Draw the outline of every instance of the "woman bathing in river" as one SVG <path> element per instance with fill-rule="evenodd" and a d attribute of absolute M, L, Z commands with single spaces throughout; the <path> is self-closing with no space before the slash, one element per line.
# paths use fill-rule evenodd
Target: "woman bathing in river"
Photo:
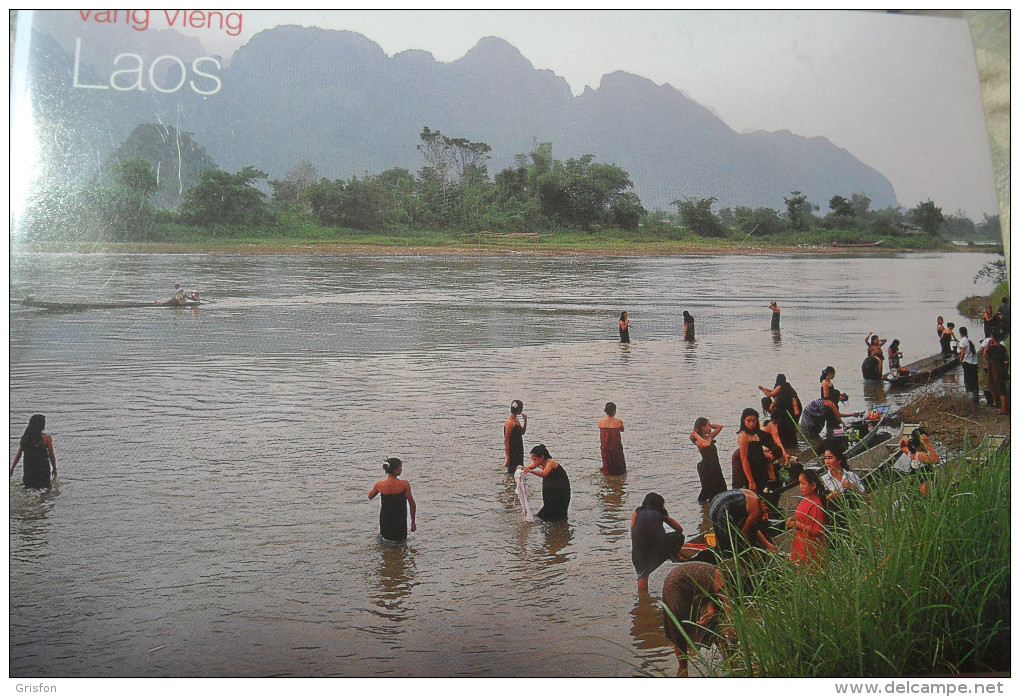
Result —
<path fill-rule="evenodd" d="M 682 526 L 670 517 L 664 506 L 664 498 L 660 495 L 653 492 L 646 495 L 641 506 L 634 511 L 631 522 L 632 562 L 638 574 L 638 592 L 648 593 L 648 576 L 667 560 L 677 561 L 677 555 L 685 541 Z M 674 532 L 665 532 L 664 523 L 672 528 Z"/>
<path fill-rule="evenodd" d="M 416 531 L 416 505 L 411 493 L 410 484 L 406 481 L 397 479 L 402 471 L 402 461 L 397 458 L 388 458 L 384 463 L 383 468 L 388 478 L 376 482 L 368 494 L 368 498 L 372 499 L 377 495 L 381 495 L 382 505 L 380 511 L 380 536 L 384 542 L 395 543 L 403 543 L 407 537 L 407 511 L 409 506 L 411 522 L 410 532 Z"/>
<path fill-rule="evenodd" d="M 621 435 L 624 430 L 624 423 L 616 417 L 617 406 L 612 402 L 608 402 L 604 409 L 605 415 L 598 420 L 597 424 L 600 430 L 600 445 L 602 461 L 602 467 L 601 472 L 605 475 L 621 475 L 626 473 L 626 465 L 622 443 Z"/>
<path fill-rule="evenodd" d="M 722 472 L 715 440 L 722 429 L 722 425 L 711 423 L 706 417 L 699 417 L 694 424 L 694 428 L 690 435 L 690 439 L 697 447 L 701 455 L 697 468 L 701 485 L 698 501 L 703 503 L 711 501 L 713 497 L 727 489 L 726 483 Z"/>
<path fill-rule="evenodd" d="M 527 415 L 523 413 L 523 402 L 519 400 L 513 400 L 510 407 L 510 414 L 504 424 L 504 436 L 506 457 L 505 466 L 508 474 L 513 475 L 517 468 L 523 466 L 524 455 L 523 436 L 527 428 Z"/>
<path fill-rule="evenodd" d="M 623 343 L 630 343 L 629 331 L 630 323 L 629 317 L 627 312 L 622 312 L 620 316 L 619 327 L 620 341 Z"/>

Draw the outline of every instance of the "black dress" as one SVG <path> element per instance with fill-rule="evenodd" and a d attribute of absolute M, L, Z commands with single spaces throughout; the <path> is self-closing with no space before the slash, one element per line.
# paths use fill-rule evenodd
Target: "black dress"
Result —
<path fill-rule="evenodd" d="M 543 500 L 543 508 L 536 514 L 539 519 L 549 521 L 566 520 L 571 494 L 569 479 L 562 465 L 557 465 L 550 473 L 543 478 L 542 492 Z"/>
<path fill-rule="evenodd" d="M 701 458 L 697 466 L 697 470 L 701 483 L 701 491 L 698 497 L 699 502 L 709 502 L 716 494 L 726 491 L 727 487 L 723 475 L 716 445 L 714 439 L 709 446 L 700 450 Z"/>
<path fill-rule="evenodd" d="M 774 309 L 771 320 L 771 330 L 775 331 L 780 329 L 780 311 Z"/>
<path fill-rule="evenodd" d="M 392 542 L 404 542 L 407 537 L 407 500 L 405 492 L 394 494 L 381 493 L 380 526 L 380 535 L 384 540 Z"/>
<path fill-rule="evenodd" d="M 513 476 L 517 468 L 523 466 L 524 458 L 523 429 L 519 424 L 515 424 L 512 428 L 510 433 L 507 472 Z"/>
<path fill-rule="evenodd" d="M 759 440 L 749 440 L 748 445 L 748 460 L 752 476 L 759 491 L 768 482 L 768 465 L 765 458 L 763 444 L 759 433 Z M 733 473 L 732 480 L 732 489 L 749 488 L 749 483 L 743 469 L 739 448 L 733 455 L 732 466 Z"/>
<path fill-rule="evenodd" d="M 620 341 L 623 343 L 630 343 L 629 328 L 624 329 L 621 325 L 619 330 L 620 336 Z"/>
<path fill-rule="evenodd" d="M 676 531 L 666 532 L 664 527 L 665 515 L 661 511 L 653 509 L 638 509 L 636 518 L 631 529 L 632 549 L 632 562 L 638 574 L 639 579 L 646 578 L 666 560 L 676 560 L 677 553 L 683 546 L 685 539 L 683 533 Z"/>
<path fill-rule="evenodd" d="M 41 438 L 36 444 L 29 446 L 22 446 L 23 458 L 23 483 L 26 488 L 45 489 L 50 487 L 50 463 L 48 449 Z"/>
<path fill-rule="evenodd" d="M 798 443 L 797 423 L 801 409 L 799 405 L 799 398 L 793 387 L 788 383 L 783 383 L 780 387 L 780 392 L 776 395 L 774 405 L 771 411 L 773 419 L 777 426 L 783 447 L 790 453 L 796 450 Z"/>
<path fill-rule="evenodd" d="M 693 318 L 684 324 L 684 341 L 691 342 L 695 341 L 695 333 L 694 322 Z"/>

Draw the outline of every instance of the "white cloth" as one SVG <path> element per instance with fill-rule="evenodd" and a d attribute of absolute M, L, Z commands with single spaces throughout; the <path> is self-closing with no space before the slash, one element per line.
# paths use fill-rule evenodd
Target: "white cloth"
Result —
<path fill-rule="evenodd" d="M 963 363 L 978 365 L 978 358 L 972 341 L 967 338 L 965 344 L 963 344 L 964 350 Z"/>
<path fill-rule="evenodd" d="M 516 484 L 516 493 L 520 503 L 524 520 L 530 522 L 534 522 L 534 517 L 530 510 L 527 498 L 526 485 L 526 473 L 522 467 L 518 467 L 514 473 L 514 477 Z"/>
<path fill-rule="evenodd" d="M 842 492 L 845 488 L 840 480 L 835 477 L 827 470 L 822 476 L 822 481 L 828 490 Z M 844 479 L 857 486 L 860 491 L 866 491 L 861 479 L 856 473 L 849 470 L 844 470 Z"/>

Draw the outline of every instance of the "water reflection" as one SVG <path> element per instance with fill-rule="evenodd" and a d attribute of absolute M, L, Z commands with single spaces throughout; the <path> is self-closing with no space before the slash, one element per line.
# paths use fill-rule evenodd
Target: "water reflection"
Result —
<path fill-rule="evenodd" d="M 632 645 L 641 657 L 640 671 L 644 673 L 656 675 L 662 673 L 664 661 L 672 654 L 672 644 L 666 639 L 663 629 L 663 614 L 658 598 L 641 592 L 630 612 Z"/>
<path fill-rule="evenodd" d="M 600 533 L 614 540 L 627 534 L 629 524 L 626 513 L 623 509 L 623 497 L 626 490 L 626 474 L 618 476 L 604 476 L 596 493 L 599 501 L 602 514 L 598 521 Z"/>
<path fill-rule="evenodd" d="M 564 551 L 572 541 L 573 533 L 568 521 L 554 521 L 546 524 L 546 535 L 545 540 L 539 551 L 544 564 L 548 565 L 564 563 L 569 560 L 569 555 Z"/>
<path fill-rule="evenodd" d="M 405 545 L 392 545 L 378 542 L 380 556 L 377 574 L 381 587 L 380 592 L 372 601 L 382 610 L 381 615 L 395 622 L 403 622 L 409 618 L 403 605 L 405 599 L 417 584 L 414 580 L 415 576 L 415 566 L 413 552 Z"/>
<path fill-rule="evenodd" d="M 886 393 L 884 381 L 864 380 L 863 387 L 864 399 L 870 405 L 881 405 L 887 403 L 888 397 Z"/>

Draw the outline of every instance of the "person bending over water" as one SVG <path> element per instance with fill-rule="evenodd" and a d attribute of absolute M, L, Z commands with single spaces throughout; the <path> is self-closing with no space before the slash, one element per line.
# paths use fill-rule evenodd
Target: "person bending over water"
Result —
<path fill-rule="evenodd" d="M 505 464 L 508 474 L 513 475 L 517 468 L 523 466 L 524 460 L 524 453 L 523 436 L 527 428 L 527 416 L 523 412 L 524 403 L 520 400 L 513 400 L 510 407 L 510 415 L 504 423 L 504 435 L 506 458 Z"/>
<path fill-rule="evenodd" d="M 631 522 L 632 562 L 638 574 L 638 592 L 648 593 L 648 576 L 667 560 L 678 561 L 677 556 L 684 543 L 684 536 L 682 526 L 670 517 L 664 506 L 663 496 L 653 492 L 646 495 L 641 506 L 634 511 Z M 663 524 L 669 525 L 675 531 L 666 533 Z"/>
<path fill-rule="evenodd" d="M 41 414 L 35 414 L 30 419 L 29 423 L 20 440 L 18 449 L 12 463 L 9 476 L 13 476 L 14 469 L 23 455 L 23 483 L 26 488 L 41 489 L 50 488 L 51 484 L 50 470 L 52 466 L 52 477 L 55 481 L 57 474 L 57 464 L 54 452 L 52 437 L 43 432 L 46 423 L 45 416 Z"/>
<path fill-rule="evenodd" d="M 604 411 L 606 415 L 597 421 L 600 432 L 600 441 L 602 461 L 602 467 L 601 472 L 606 475 L 622 475 L 627 471 L 622 443 L 621 434 L 624 430 L 623 421 L 615 417 L 617 408 L 614 402 L 608 402 L 605 406 Z"/>
<path fill-rule="evenodd" d="M 630 343 L 629 331 L 630 323 L 629 317 L 627 312 L 622 312 L 620 316 L 619 325 L 620 341 L 623 343 Z"/>
<path fill-rule="evenodd" d="M 708 502 L 717 494 L 727 490 L 727 486 L 721 468 L 715 439 L 721 431 L 724 426 L 711 423 L 704 417 L 699 417 L 696 421 L 689 439 L 698 447 L 701 457 L 697 469 L 701 483 L 701 490 L 698 497 L 698 502 Z"/>
<path fill-rule="evenodd" d="M 735 489 L 716 495 L 710 506 L 709 515 L 716 538 L 716 549 L 721 552 L 739 552 L 748 548 L 755 547 L 774 552 L 778 550 L 765 534 L 768 524 L 768 510 L 766 502 L 753 492 L 746 489 Z"/>
<path fill-rule="evenodd" d="M 377 494 L 381 495 L 380 524 L 380 536 L 385 542 L 400 543 L 405 541 L 408 533 L 407 524 L 407 511 L 409 506 L 411 522 L 410 532 L 416 531 L 416 505 L 411 493 L 410 484 L 406 481 L 397 479 L 402 471 L 402 461 L 397 458 L 388 458 L 382 466 L 388 478 L 376 482 L 368 494 L 368 499 L 373 499 Z"/>
<path fill-rule="evenodd" d="M 544 520 L 549 521 L 566 520 L 571 496 L 571 491 L 569 479 L 563 467 L 551 458 L 551 454 L 543 443 L 532 448 L 530 455 L 532 463 L 524 467 L 524 472 L 530 472 L 543 478 L 542 494 L 543 498 L 543 508 L 535 515 Z"/>
<path fill-rule="evenodd" d="M 888 362 L 889 372 L 897 374 L 901 372 L 901 365 L 902 353 L 900 350 L 900 343 L 899 339 L 894 339 L 890 344 L 888 351 Z"/>
<path fill-rule="evenodd" d="M 723 579 L 716 565 L 691 560 L 671 569 L 664 582 L 662 594 L 664 633 L 667 639 L 673 643 L 679 664 L 677 677 L 688 677 L 688 657 L 695 654 L 700 646 L 708 646 L 721 643 L 719 621 L 722 614 L 719 610 L 727 610 L 728 599 L 722 594 Z M 733 638 L 733 629 L 726 629 L 724 636 Z M 681 623 L 682 630 L 674 621 Z"/>

